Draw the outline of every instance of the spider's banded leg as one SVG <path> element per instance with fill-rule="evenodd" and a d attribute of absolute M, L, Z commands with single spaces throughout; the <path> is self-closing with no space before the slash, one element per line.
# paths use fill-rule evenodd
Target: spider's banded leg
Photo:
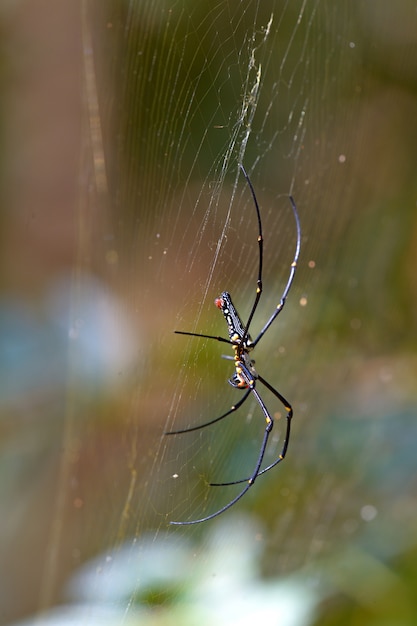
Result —
<path fill-rule="evenodd" d="M 292 206 L 295 219 L 296 222 L 297 236 L 296 248 L 293 260 L 291 264 L 289 276 L 286 286 L 281 297 L 280 301 L 275 310 L 252 344 L 254 348 L 282 310 L 284 306 L 294 278 L 297 267 L 301 244 L 301 228 L 298 214 L 295 202 L 292 196 L 289 196 L 290 201 Z"/>
<path fill-rule="evenodd" d="M 255 396 L 265 416 L 266 424 L 264 435 L 260 451 L 256 465 L 251 477 L 249 478 L 245 487 L 238 495 L 227 504 L 217 511 L 203 518 L 189 521 L 171 521 L 170 525 L 191 525 L 207 521 L 218 516 L 230 508 L 240 500 L 244 496 L 254 483 L 258 475 L 264 456 L 270 433 L 273 427 L 273 420 L 260 396 L 254 386 L 254 382 L 248 377 L 248 384 L 250 380 L 250 390 Z"/>
<path fill-rule="evenodd" d="M 286 420 L 287 420 L 285 437 L 282 449 L 277 459 L 272 463 L 258 472 L 258 476 L 262 475 L 283 461 L 286 455 L 290 438 L 291 426 L 291 422 L 293 415 L 293 409 L 286 399 L 262 377 L 258 374 L 258 380 L 266 387 L 280 400 L 286 411 Z M 248 481 L 248 478 L 233 481 L 220 483 L 210 483 L 210 486 L 225 486 L 243 483 Z"/>
<path fill-rule="evenodd" d="M 263 253 L 263 240 L 262 225 L 259 207 L 255 192 L 250 179 L 245 169 L 241 163 L 240 168 L 246 180 L 251 192 L 256 211 L 258 223 L 258 235 L 257 242 L 258 240 L 259 259 L 257 284 L 255 300 L 247 321 L 241 341 L 245 342 L 249 334 L 249 328 L 258 305 L 262 292 Z"/>
<path fill-rule="evenodd" d="M 291 423 L 293 415 L 293 409 L 290 403 L 286 400 L 284 396 L 262 377 L 263 376 L 258 375 L 258 380 L 274 395 L 279 399 L 284 408 L 286 412 L 286 430 L 285 437 L 282 449 L 280 454 L 278 458 L 270 467 L 266 468 L 261 472 L 263 473 L 272 467 L 276 465 L 284 459 L 286 455 L 289 443 L 291 431 Z"/>
<path fill-rule="evenodd" d="M 193 427 L 171 431 L 164 432 L 164 435 L 174 435 L 189 432 L 195 431 L 211 425 L 221 420 L 239 409 L 248 397 L 252 389 L 248 389 L 245 393 L 241 400 L 231 407 L 227 412 L 216 418 L 210 421 Z"/>
<path fill-rule="evenodd" d="M 173 431 L 168 431 L 163 434 L 165 435 L 172 435 L 181 434 L 187 432 L 191 432 L 205 427 L 215 423 L 221 420 L 237 410 L 242 405 L 249 395 L 250 390 L 248 390 L 240 401 L 231 407 L 227 412 L 216 418 L 210 421 L 200 425 L 193 427 L 185 429 L 181 429 Z M 222 337 L 196 333 L 183 331 L 173 331 L 177 334 L 213 339 L 230 345 L 234 345 L 231 341 Z"/>
<path fill-rule="evenodd" d="M 217 341 L 229 344 L 230 345 L 234 345 L 232 344 L 234 343 L 227 339 L 220 336 L 215 336 L 204 334 L 190 332 L 182 331 L 177 331 L 177 330 L 173 333 L 177 334 L 189 336 L 196 337 L 211 339 L 217 340 Z"/>

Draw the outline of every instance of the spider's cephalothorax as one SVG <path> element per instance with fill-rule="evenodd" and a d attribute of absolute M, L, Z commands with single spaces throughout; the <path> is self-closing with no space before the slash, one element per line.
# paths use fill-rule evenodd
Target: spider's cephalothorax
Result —
<path fill-rule="evenodd" d="M 229 339 L 218 336 L 182 331 L 174 331 L 179 334 L 216 340 L 231 345 L 234 351 L 234 356 L 224 357 L 234 361 L 235 371 L 228 382 L 234 387 L 245 391 L 243 397 L 225 413 L 203 424 L 183 429 L 170 431 L 165 434 L 172 435 L 195 431 L 218 422 L 239 409 L 250 395 L 254 396 L 264 416 L 266 424 L 260 450 L 256 464 L 250 475 L 243 479 L 220 483 L 210 483 L 211 486 L 222 486 L 246 483 L 245 487 L 229 502 L 220 509 L 209 515 L 200 519 L 188 521 L 172 521 L 171 524 L 178 525 L 194 524 L 210 520 L 227 510 L 243 497 L 258 477 L 273 468 L 284 459 L 287 451 L 290 435 L 291 421 L 293 413 L 290 403 L 268 382 L 254 369 L 254 362 L 250 357 L 250 353 L 255 347 L 282 310 L 292 284 L 297 266 L 301 243 L 301 231 L 297 208 L 291 195 L 290 200 L 296 223 L 297 241 L 294 255 L 286 285 L 279 301 L 274 311 L 254 340 L 250 336 L 249 329 L 260 300 L 262 294 L 263 242 L 262 225 L 259 207 L 253 187 L 248 175 L 242 165 L 239 165 L 250 189 L 254 203 L 258 222 L 258 234 L 257 238 L 259 255 L 258 272 L 255 298 L 246 325 L 242 322 L 228 292 L 224 292 L 215 301 L 216 306 L 221 310 L 226 321 L 228 329 Z M 270 433 L 273 427 L 274 421 L 256 387 L 258 382 L 268 389 L 283 406 L 286 412 L 286 431 L 280 454 L 274 462 L 262 468 L 263 461 Z"/>

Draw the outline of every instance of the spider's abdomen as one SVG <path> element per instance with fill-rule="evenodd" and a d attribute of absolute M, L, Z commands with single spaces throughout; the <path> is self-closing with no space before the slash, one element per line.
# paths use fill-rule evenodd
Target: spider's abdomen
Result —
<path fill-rule="evenodd" d="M 222 312 L 227 324 L 229 337 L 231 341 L 235 342 L 243 339 L 245 328 L 240 318 L 228 292 L 223 292 L 215 301 L 216 305 Z M 247 334 L 245 343 L 250 345 L 251 341 L 250 335 Z"/>

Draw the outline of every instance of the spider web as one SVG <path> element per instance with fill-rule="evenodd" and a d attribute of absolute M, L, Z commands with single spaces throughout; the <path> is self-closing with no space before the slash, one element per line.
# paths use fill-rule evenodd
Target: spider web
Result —
<path fill-rule="evenodd" d="M 361 623 L 411 623 L 414 614 L 415 488 L 415 334 L 415 261 L 416 64 L 415 7 L 411 4 L 330 2 L 323 0 L 220 2 L 108 1 L 73 3 L 35 27 L 28 47 L 50 62 L 38 89 L 42 101 L 54 100 L 53 114 L 41 118 L 54 137 L 67 128 L 54 160 L 65 154 L 65 176 L 48 176 L 54 155 L 35 159 L 38 134 L 29 121 L 25 137 L 29 155 L 22 150 L 22 112 L 13 113 L 10 133 L 14 151 L 8 205 L 19 208 L 4 226 L 11 242 L 4 253 L 16 292 L 25 296 L 24 316 L 13 300 L 4 306 L 5 337 L 17 336 L 5 374 L 3 412 L 15 422 L 5 420 L 4 473 L 12 478 L 2 497 L 11 520 L 4 529 L 4 573 L 12 587 L 25 586 L 24 597 L 4 597 L 2 625 L 30 615 L 26 623 L 179 624 L 294 624 Z M 289 193 L 295 198 L 303 228 L 300 262 L 286 306 L 252 353 L 259 373 L 292 403 L 295 412 L 287 460 L 259 478 L 241 501 L 224 515 L 205 524 L 172 528 L 168 522 L 208 516 L 232 499 L 243 486 L 209 487 L 209 483 L 248 478 L 255 466 L 266 422 L 252 396 L 233 414 L 209 428 L 168 438 L 163 432 L 196 426 L 223 414 L 243 396 L 226 382 L 234 372 L 230 346 L 213 340 L 175 335 L 176 330 L 227 337 L 227 327 L 213 300 L 227 289 L 245 324 L 254 301 L 258 268 L 257 220 L 251 193 L 238 167 L 241 162 L 249 173 L 259 203 L 264 234 L 263 293 L 250 330 L 254 338 L 277 306 L 287 281 L 297 239 Z M 286 413 L 272 394 L 257 386 L 275 422 L 263 465 L 274 462 L 283 446 Z M 82 94 L 82 104 L 73 102 L 52 78 L 59 75 L 46 41 L 56 50 L 69 45 L 72 93 Z M 37 296 L 20 275 L 17 247 L 42 252 L 43 264 L 33 263 Z M 30 19 L 5 10 L 5 23 L 12 25 L 9 46 L 24 42 Z M 56 178 L 59 191 L 45 202 L 27 171 L 48 190 Z M 58 225 L 71 214 L 71 244 Z M 19 79 L 28 91 L 27 113 L 34 106 L 25 71 Z M 25 101 L 19 90 L 9 85 L 9 102 Z M 70 209 L 62 199 L 76 177 Z M 68 126 L 70 108 L 78 122 Z M 22 52 L 22 67 L 31 65 Z"/>

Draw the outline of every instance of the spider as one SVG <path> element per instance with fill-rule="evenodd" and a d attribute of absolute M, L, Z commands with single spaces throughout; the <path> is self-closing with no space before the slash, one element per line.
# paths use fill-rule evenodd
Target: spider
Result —
<path fill-rule="evenodd" d="M 239 409 L 251 394 L 254 396 L 265 418 L 266 424 L 257 462 L 250 476 L 243 479 L 222 483 L 210 483 L 210 486 L 223 486 L 246 483 L 245 487 L 230 501 L 218 510 L 203 518 L 189 521 L 170 521 L 171 525 L 187 525 L 200 523 L 215 518 L 229 509 L 241 499 L 253 485 L 257 477 L 273 468 L 285 458 L 288 448 L 293 410 L 290 404 L 279 391 L 278 391 L 257 372 L 250 354 L 283 309 L 295 275 L 301 246 L 301 228 L 296 205 L 293 197 L 289 196 L 296 223 L 297 238 L 295 252 L 286 286 L 274 311 L 264 326 L 254 340 L 248 332 L 262 294 L 263 250 L 263 238 L 260 211 L 255 192 L 250 179 L 244 167 L 240 163 L 240 168 L 250 189 L 256 212 L 258 224 L 258 235 L 257 239 L 259 252 L 258 273 L 255 299 L 246 324 L 243 323 L 228 292 L 224 292 L 215 300 L 215 304 L 221 311 L 227 324 L 229 339 L 218 336 L 181 331 L 174 331 L 178 334 L 215 340 L 231 345 L 235 355 L 223 357 L 234 361 L 235 370 L 228 382 L 232 387 L 245 391 L 243 397 L 225 413 L 205 423 L 189 428 L 166 432 L 165 435 L 176 435 L 195 431 L 218 422 Z M 277 459 L 265 468 L 261 469 L 269 437 L 273 427 L 274 421 L 257 389 L 258 382 L 268 389 L 280 402 L 286 410 L 286 434 L 281 451 Z"/>

